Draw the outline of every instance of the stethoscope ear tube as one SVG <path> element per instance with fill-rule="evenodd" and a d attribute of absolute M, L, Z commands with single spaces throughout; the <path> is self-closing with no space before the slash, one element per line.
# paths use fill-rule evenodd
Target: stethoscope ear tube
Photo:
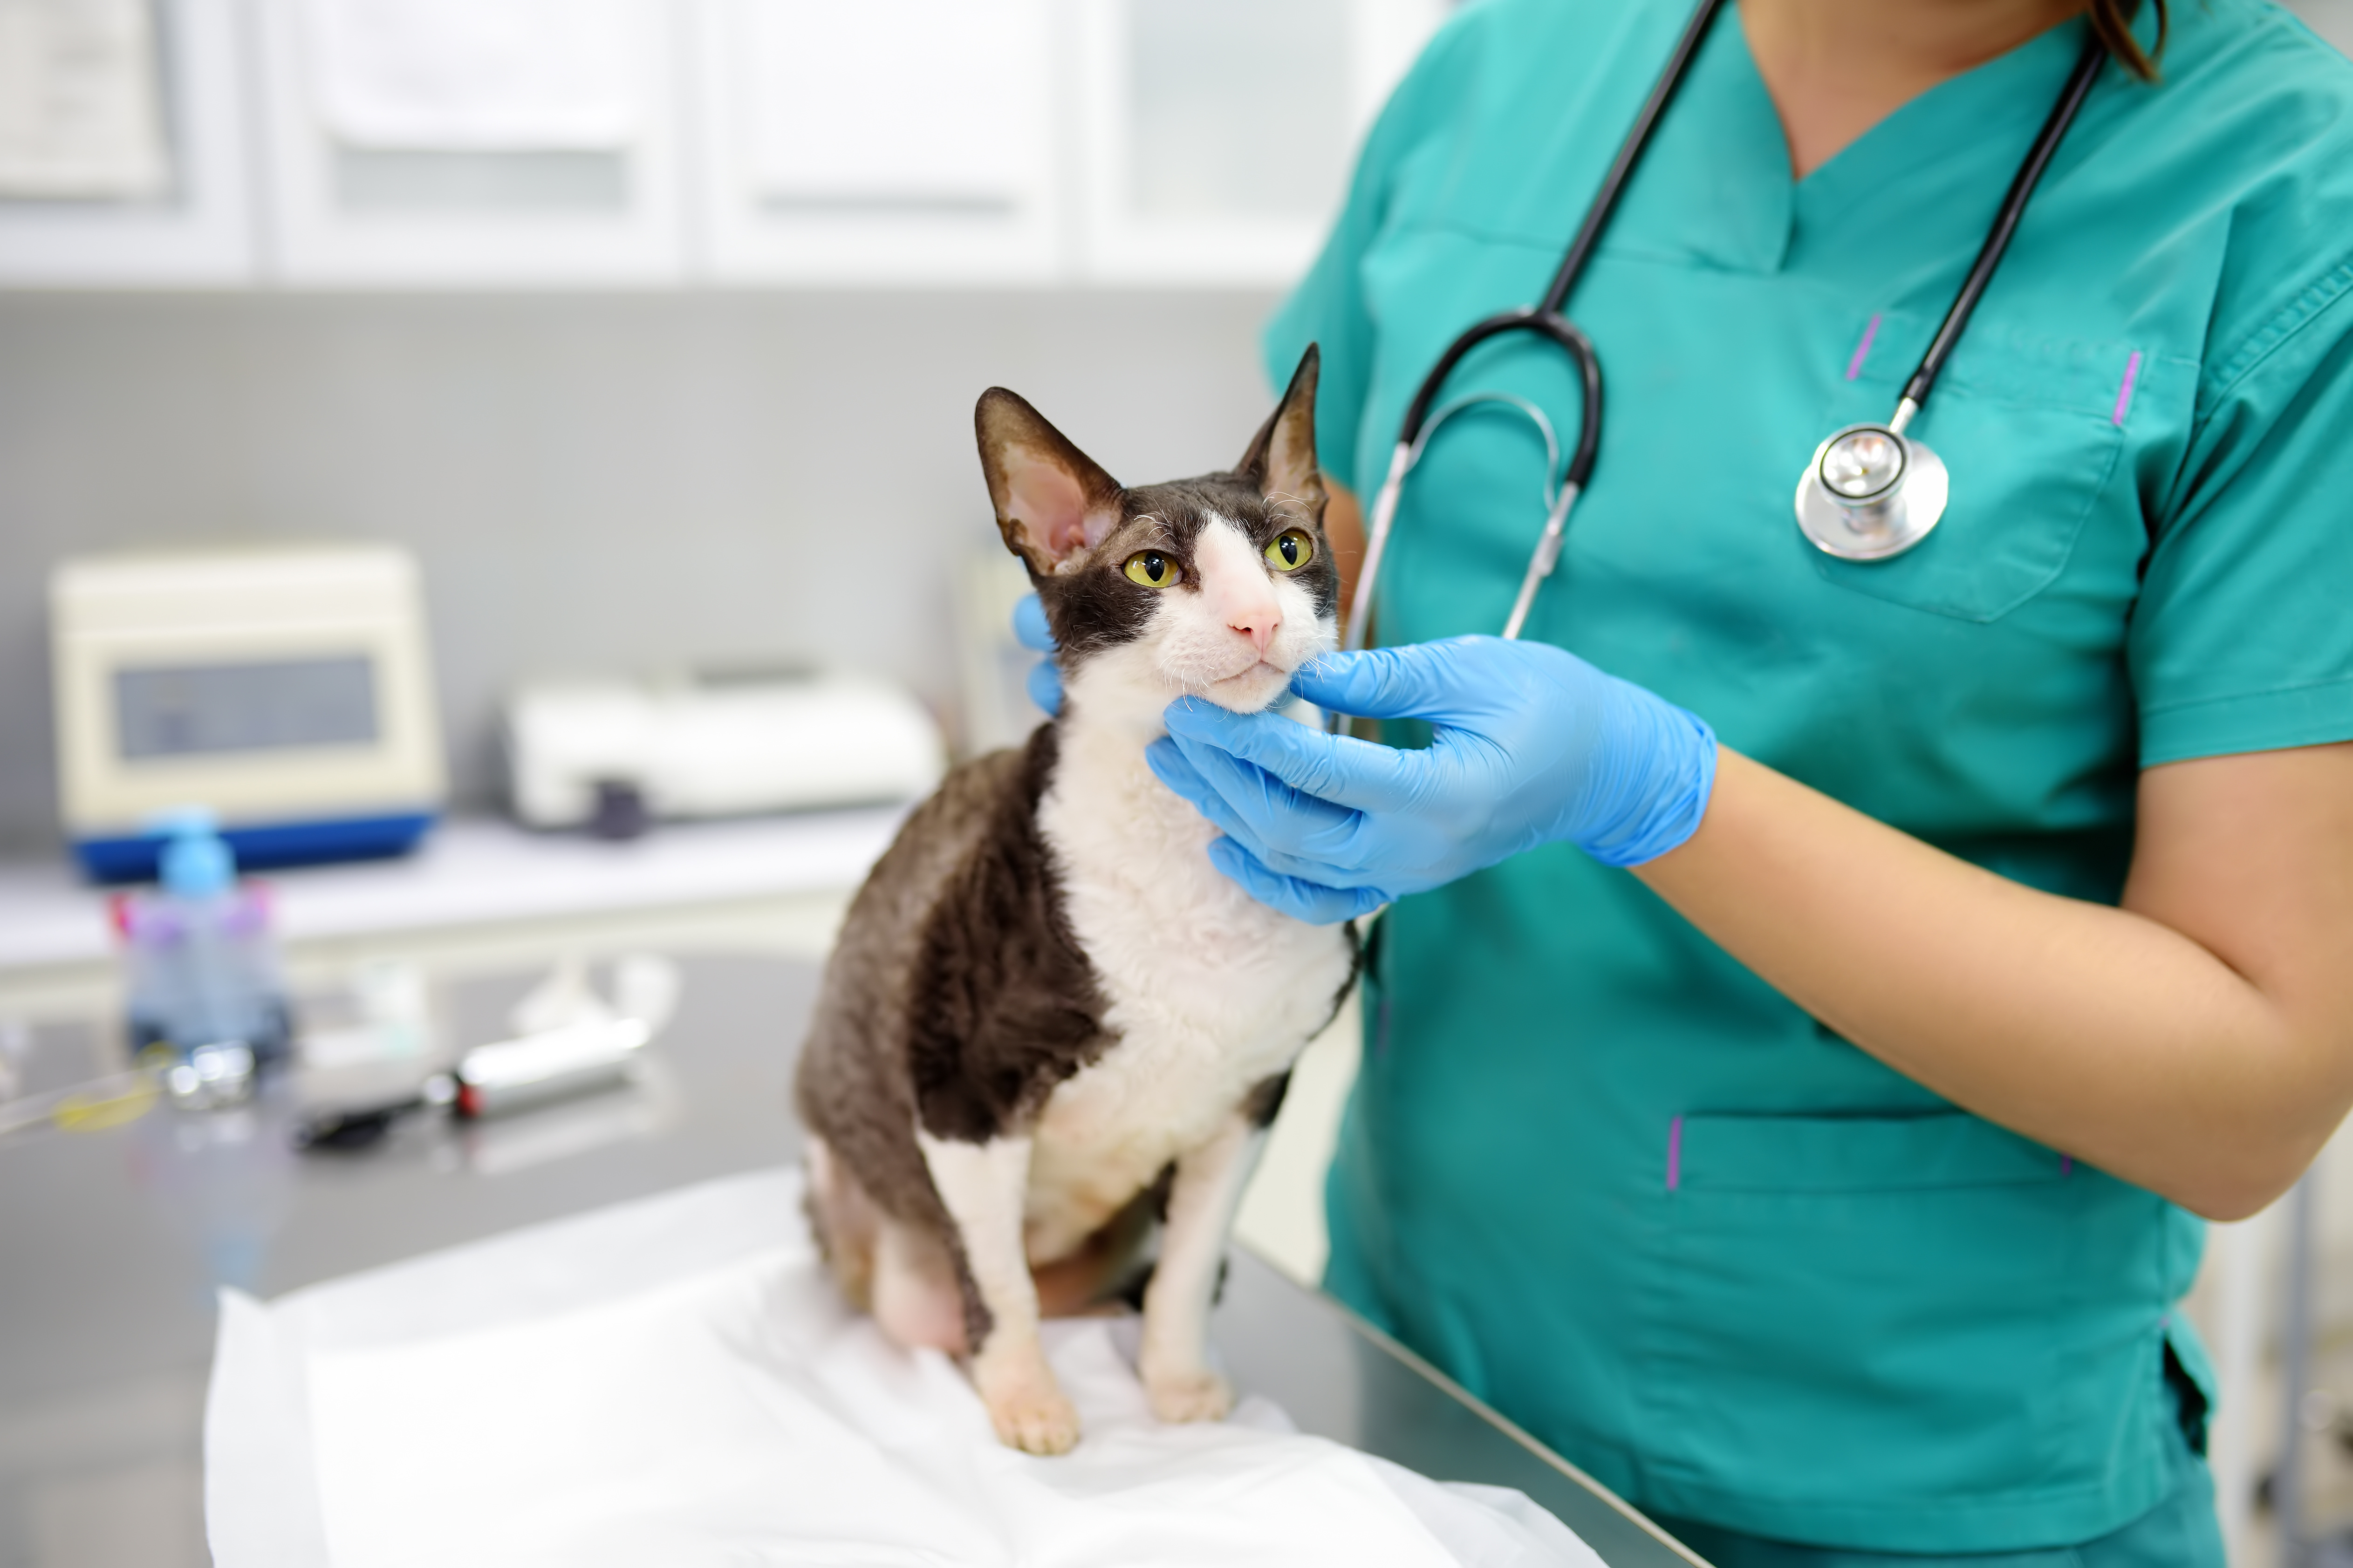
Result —
<path fill-rule="evenodd" d="M 1546 496 L 1548 520 L 1523 583 L 1520 600 L 1504 636 L 1517 637 L 1534 592 L 1557 562 L 1568 509 L 1587 485 L 1597 457 L 1603 414 L 1603 385 L 1598 355 L 1586 334 L 1566 317 L 1535 309 L 1520 309 L 1488 317 L 1457 338 L 1425 378 L 1408 411 L 1367 524 L 1367 551 L 1358 573 L 1343 647 L 1353 652 L 1364 647 L 1375 589 L 1405 482 L 1430 437 L 1448 417 L 1478 402 L 1502 402 L 1519 408 L 1536 424 L 1546 443 Z M 1534 404 L 1513 394 L 1476 393 L 1432 412 L 1431 405 L 1451 370 L 1472 349 L 1488 341 L 1516 332 L 1531 332 L 1547 339 L 1566 353 L 1579 373 L 1582 398 L 1577 441 L 1556 490 L 1551 472 L 1558 460 L 1558 442 L 1550 422 Z"/>
<path fill-rule="evenodd" d="M 1398 438 L 1399 447 L 1416 455 L 1439 416 L 1431 413 L 1437 398 L 1455 367 L 1474 349 L 1495 338 L 1527 331 L 1548 339 L 1568 355 L 1578 373 L 1583 401 L 1577 440 L 1567 468 L 1566 482 L 1582 488 L 1588 479 L 1598 453 L 1602 414 L 1602 379 L 1597 353 L 1584 331 L 1557 311 L 1534 306 L 1500 312 L 1473 324 L 1451 342 L 1421 383 L 1402 420 Z M 1409 457 L 1407 468 L 1419 458 Z"/>
<path fill-rule="evenodd" d="M 1377 492 L 1368 530 L 1366 555 L 1359 574 L 1360 582 L 1375 582 L 1394 523 L 1404 480 L 1413 471 L 1433 435 L 1452 416 L 1481 405 L 1498 405 L 1518 411 L 1536 427 L 1546 447 L 1542 498 L 1548 521 L 1524 578 L 1521 593 L 1504 635 L 1506 639 L 1517 637 L 1536 587 L 1550 574 L 1558 558 L 1567 513 L 1582 486 L 1565 473 L 1557 482 L 1554 477 L 1561 463 L 1557 433 L 1541 407 L 1525 397 L 1504 392 L 1478 392 L 1454 400 L 1430 416 L 1415 438 L 1394 448 L 1388 472 Z M 1361 594 L 1352 602 L 1344 647 L 1352 652 L 1363 647 L 1368 628 L 1370 599 Z"/>
<path fill-rule="evenodd" d="M 1368 525 L 1366 551 L 1358 573 L 1342 647 L 1345 651 L 1356 652 L 1364 647 L 1372 600 L 1372 585 L 1376 583 L 1400 498 L 1404 479 L 1412 464 L 1415 447 L 1412 440 L 1401 440 L 1394 447 L 1388 470 L 1377 495 Z"/>
<path fill-rule="evenodd" d="M 1359 590 L 1351 604 L 1343 647 L 1352 653 L 1364 648 L 1372 597 L 1363 585 L 1375 582 L 1392 529 L 1405 478 L 1410 473 L 1430 437 L 1451 416 L 1481 403 L 1501 403 L 1519 409 L 1538 426 L 1546 446 L 1546 523 L 1526 568 L 1513 607 L 1501 636 L 1506 641 L 1519 638 L 1540 587 L 1556 567 L 1564 543 L 1567 518 L 1583 487 L 1565 476 L 1556 489 L 1550 476 L 1557 462 L 1557 436 L 1540 408 L 1526 400 L 1507 393 L 1473 394 L 1444 407 L 1424 426 L 1420 438 L 1394 447 L 1388 472 L 1378 490 L 1368 527 L 1366 551 L 1359 574 Z M 1326 730 L 1340 731 L 1340 715 L 1326 714 Z"/>
<path fill-rule="evenodd" d="M 1501 636 L 1505 640 L 1518 639 L 1541 584 L 1551 574 L 1562 549 L 1567 515 L 1582 489 L 1577 484 L 1565 482 L 1548 513 L 1546 528 L 1526 568 L 1514 605 Z"/>

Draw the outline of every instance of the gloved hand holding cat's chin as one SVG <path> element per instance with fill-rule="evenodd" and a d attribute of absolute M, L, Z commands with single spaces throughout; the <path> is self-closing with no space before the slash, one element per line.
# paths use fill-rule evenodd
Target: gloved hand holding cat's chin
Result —
<path fill-rule="evenodd" d="M 1324 709 L 1370 718 L 1426 720 L 1433 728 L 1430 746 L 1412 751 L 1324 733 L 1269 712 L 1243 715 L 1188 696 L 1166 710 L 1168 734 L 1145 753 L 1154 773 L 1227 835 L 1209 847 L 1214 863 L 1261 903 L 1319 924 L 1361 916 L 1398 897 L 1440 886 L 1541 844 L 1567 840 L 1609 866 L 1637 866 L 1678 847 L 1699 827 L 1715 776 L 1717 741 L 1698 718 L 1551 645 L 1469 636 L 1443 642 L 1324 656 L 1293 675 L 1293 691 Z"/>

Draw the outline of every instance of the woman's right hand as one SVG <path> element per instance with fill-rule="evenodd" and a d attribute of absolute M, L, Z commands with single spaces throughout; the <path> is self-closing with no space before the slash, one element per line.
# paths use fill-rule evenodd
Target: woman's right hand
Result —
<path fill-rule="evenodd" d="M 1697 829 L 1712 790 L 1718 748 L 1713 731 L 1694 715 L 1552 645 L 1470 636 L 1443 642 L 1323 656 L 1295 672 L 1293 691 L 1330 712 L 1430 721 L 1431 744 L 1413 751 L 1326 733 L 1272 713 L 1239 714 L 1188 696 L 1165 710 L 1169 735 L 1146 749 L 1154 773 L 1224 833 L 1208 847 L 1213 864 L 1265 904 L 1315 924 L 1359 916 L 1400 896 L 1434 888 L 1544 843 L 1567 840 L 1607 866 L 1641 866 L 1679 846 Z"/>

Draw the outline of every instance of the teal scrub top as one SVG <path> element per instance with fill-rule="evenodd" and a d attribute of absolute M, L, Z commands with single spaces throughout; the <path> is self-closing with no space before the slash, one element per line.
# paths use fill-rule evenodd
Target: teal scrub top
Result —
<path fill-rule="evenodd" d="M 1599 465 L 1527 629 L 1704 716 L 1728 745 L 1967 859 L 2054 894 L 2115 902 L 2132 851 L 2136 773 L 2179 759 L 2353 739 L 2353 66 L 2262 0 L 2176 0 L 2160 86 L 2107 70 L 2068 135 L 1915 432 L 1951 467 L 1950 510 L 1919 549 L 1879 564 L 1836 561 L 1806 543 L 1790 510 L 1798 474 L 1831 429 L 1889 415 L 2083 42 L 2072 22 L 1917 98 L 1800 182 L 1733 10 L 1719 17 L 1571 303 L 1609 376 Z M 1655 1510 L 1791 1541 L 1901 1552 L 2018 1550 L 2101 1536 L 2162 1500 L 2168 1355 L 2202 1379 L 2204 1360 L 2174 1309 L 2200 1258 L 2201 1226 L 2164 1200 L 1966 1113 L 1840 1039 L 1701 935 L 1633 879 L 1556 845 L 1390 909 L 1373 937 L 1364 1062 L 1329 1185 L 1332 1289 L 1616 1489 Z M 1377 120 L 1329 245 L 1267 334 L 1278 385 L 1311 340 L 1324 353 L 1318 435 L 1325 468 L 1370 498 L 1413 390 L 1448 340 L 1474 319 L 1536 298 L 1688 12 L 1681 1 L 1491 0 L 1450 20 Z M 1436 437 L 1409 487 L 1376 601 L 1382 640 L 1409 643 L 1501 628 L 1543 519 L 1539 441 L 1518 417 L 1472 414 Z M 1480 351 L 1451 384 L 1521 392 L 1573 426 L 1576 387 L 1558 353 L 1517 337 Z"/>

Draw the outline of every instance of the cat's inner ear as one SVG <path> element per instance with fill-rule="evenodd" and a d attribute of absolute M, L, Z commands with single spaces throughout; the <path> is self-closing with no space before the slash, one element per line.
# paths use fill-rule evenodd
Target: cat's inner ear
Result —
<path fill-rule="evenodd" d="M 1315 451 L 1314 405 L 1320 362 L 1318 346 L 1308 345 L 1282 400 L 1254 437 L 1235 471 L 1257 483 L 1263 496 L 1288 510 L 1293 503 L 1306 514 L 1301 521 L 1319 522 L 1327 499 Z"/>
<path fill-rule="evenodd" d="M 976 411 L 976 426 L 981 458 L 999 527 L 1008 549 L 1022 557 L 1036 575 L 1050 575 L 1102 542 L 1121 521 L 1122 488 L 1015 393 L 995 386 L 982 395 Z"/>

